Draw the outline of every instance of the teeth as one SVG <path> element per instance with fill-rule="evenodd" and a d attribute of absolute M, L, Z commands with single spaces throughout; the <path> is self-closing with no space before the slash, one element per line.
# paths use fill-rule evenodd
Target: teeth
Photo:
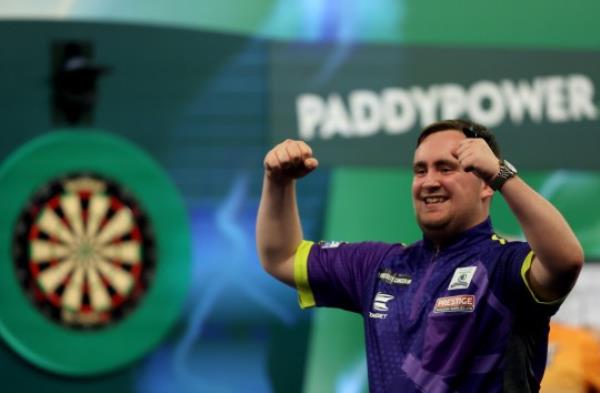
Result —
<path fill-rule="evenodd" d="M 444 197 L 427 197 L 423 199 L 425 200 L 424 201 L 429 204 L 432 203 L 440 203 L 446 200 L 445 199 Z"/>

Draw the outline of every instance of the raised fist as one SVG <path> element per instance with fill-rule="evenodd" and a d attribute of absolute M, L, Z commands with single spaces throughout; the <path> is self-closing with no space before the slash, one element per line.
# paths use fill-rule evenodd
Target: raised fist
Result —
<path fill-rule="evenodd" d="M 453 152 L 453 154 L 459 162 L 464 171 L 472 171 L 485 181 L 488 182 L 499 172 L 499 159 L 497 158 L 484 140 L 480 138 L 468 138 L 461 141 Z"/>
<path fill-rule="evenodd" d="M 318 161 L 312 155 L 312 149 L 305 142 L 288 139 L 277 145 L 266 154 L 264 161 L 264 166 L 266 174 L 271 180 L 282 181 L 297 179 L 303 177 L 318 167 Z"/>

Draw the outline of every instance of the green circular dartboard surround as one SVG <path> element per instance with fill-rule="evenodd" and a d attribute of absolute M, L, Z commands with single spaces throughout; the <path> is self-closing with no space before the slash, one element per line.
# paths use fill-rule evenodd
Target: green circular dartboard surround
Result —
<path fill-rule="evenodd" d="M 190 277 L 190 237 L 186 211 L 178 192 L 162 168 L 146 153 L 128 141 L 103 130 L 55 130 L 27 143 L 12 154 L 0 165 L 0 294 L 0 334 L 10 347 L 30 362 L 48 371 L 71 376 L 91 376 L 108 372 L 129 364 L 155 348 L 180 316 Z M 109 324 L 68 323 L 58 317 L 61 304 L 80 305 L 89 312 L 91 273 L 86 273 L 85 296 L 64 295 L 64 287 L 51 296 L 43 297 L 53 290 L 56 279 L 47 275 L 39 282 L 23 279 L 30 265 L 37 274 L 37 264 L 43 268 L 63 262 L 65 250 L 48 258 L 48 244 L 70 245 L 70 235 L 51 234 L 37 235 L 39 228 L 54 228 L 58 218 L 72 222 L 73 212 L 58 203 L 61 194 L 72 205 L 74 197 L 59 186 L 57 195 L 50 195 L 57 185 L 73 179 L 110 185 L 110 192 L 101 191 L 98 195 L 108 195 L 114 207 L 100 225 L 109 226 L 111 219 L 131 229 L 134 235 L 123 232 L 101 251 L 114 256 L 117 251 L 127 250 L 124 255 L 139 255 L 138 267 L 132 270 L 127 261 L 107 260 L 95 280 L 96 284 L 103 282 L 111 289 L 105 293 L 113 296 L 113 304 L 120 307 Z M 78 261 L 88 261 L 92 247 L 85 243 L 77 249 Z M 86 225 L 90 202 L 77 202 L 86 217 L 79 225 Z M 110 297 L 95 296 L 94 305 L 110 305 Z M 83 274 L 71 274 L 64 284 L 74 280 L 82 281 Z M 136 280 L 127 281 L 127 275 L 135 271 Z M 54 214 L 48 206 L 56 207 L 57 203 L 62 207 Z M 36 259 L 55 259 L 40 264 Z M 76 232 L 70 223 L 66 228 Z"/>

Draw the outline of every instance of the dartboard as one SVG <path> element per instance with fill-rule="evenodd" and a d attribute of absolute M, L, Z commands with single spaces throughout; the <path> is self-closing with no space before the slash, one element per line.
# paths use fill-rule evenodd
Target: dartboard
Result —
<path fill-rule="evenodd" d="M 50 181 L 42 186 L 22 212 L 16 227 L 13 251 L 18 276 L 22 286 L 32 301 L 42 312 L 53 320 L 69 328 L 96 328 L 105 327 L 121 319 L 136 306 L 148 287 L 155 266 L 154 243 L 149 221 L 140 205 L 118 183 L 94 174 L 74 174 Z"/>
<path fill-rule="evenodd" d="M 156 348 L 181 317 L 191 278 L 190 232 L 186 209 L 176 187 L 162 167 L 148 153 L 129 141 L 106 131 L 77 129 L 52 131 L 32 140 L 16 150 L 0 164 L 0 311 L 0 337 L 19 355 L 44 370 L 71 376 L 89 376 L 101 374 L 129 364 Z"/>

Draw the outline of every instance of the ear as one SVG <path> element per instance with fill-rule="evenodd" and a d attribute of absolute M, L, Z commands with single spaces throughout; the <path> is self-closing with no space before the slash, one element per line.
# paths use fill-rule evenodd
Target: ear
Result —
<path fill-rule="evenodd" d="M 486 199 L 491 199 L 494 194 L 494 190 L 484 181 L 482 181 L 482 187 L 480 193 L 480 195 L 481 199 L 485 200 Z"/>

